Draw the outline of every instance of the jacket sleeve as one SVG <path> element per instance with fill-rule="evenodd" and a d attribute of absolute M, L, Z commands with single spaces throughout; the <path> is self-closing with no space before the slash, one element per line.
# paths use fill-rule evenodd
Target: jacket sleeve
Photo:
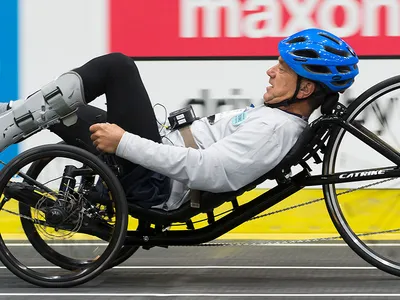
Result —
<path fill-rule="evenodd" d="M 224 138 L 205 149 L 194 149 L 161 144 L 148 140 L 127 132 L 123 136 L 118 146 L 116 154 L 123 158 L 186 184 L 193 189 L 214 192 L 223 192 L 236 190 L 253 181 L 277 165 L 281 150 L 276 138 L 274 128 L 267 124 L 262 123 L 251 126 L 239 128 L 236 132 Z"/>

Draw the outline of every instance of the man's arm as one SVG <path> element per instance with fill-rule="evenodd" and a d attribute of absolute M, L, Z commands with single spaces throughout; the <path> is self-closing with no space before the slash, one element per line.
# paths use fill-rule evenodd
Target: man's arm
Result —
<path fill-rule="evenodd" d="M 127 132 L 124 133 L 119 143 L 116 154 L 121 157 L 152 170 L 168 176 L 176 180 L 186 183 L 190 188 L 215 192 L 222 192 L 236 190 L 253 181 L 271 169 L 279 162 L 281 154 L 281 147 L 277 144 L 274 129 L 269 125 L 261 123 L 241 128 L 233 134 L 217 142 L 206 149 L 198 149 L 178 147 L 156 143 Z"/>

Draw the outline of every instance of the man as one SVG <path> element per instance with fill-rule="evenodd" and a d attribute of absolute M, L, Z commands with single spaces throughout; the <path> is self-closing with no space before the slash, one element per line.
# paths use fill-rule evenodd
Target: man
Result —
<path fill-rule="evenodd" d="M 268 70 L 269 84 L 264 95 L 264 104 L 196 120 L 191 124 L 189 133 L 185 135 L 179 130 L 173 130 L 166 133 L 166 139 L 161 138 L 152 107 L 138 71 L 132 59 L 117 53 L 96 58 L 73 71 L 81 78 L 85 101 L 89 103 L 104 92 L 107 99 L 107 113 L 90 106 L 81 106 L 78 111 L 79 121 L 69 127 L 61 123 L 48 127 L 68 143 L 85 145 L 89 151 L 115 154 L 123 172 L 121 179 L 129 201 L 135 201 L 146 207 L 154 207 L 170 210 L 177 208 L 186 200 L 189 189 L 217 192 L 234 191 L 253 181 L 273 168 L 285 157 L 306 125 L 308 117 L 328 96 L 338 98 L 338 94 L 351 86 L 358 71 L 358 59 L 351 47 L 338 37 L 320 29 L 309 29 L 297 33 L 279 42 L 279 59 L 277 64 Z M 189 144 L 194 141 L 194 148 L 184 146 Z M 96 149 L 90 148 L 92 142 Z"/>

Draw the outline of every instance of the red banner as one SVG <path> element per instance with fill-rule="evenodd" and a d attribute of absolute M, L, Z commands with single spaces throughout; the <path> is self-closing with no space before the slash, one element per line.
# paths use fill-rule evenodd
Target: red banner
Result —
<path fill-rule="evenodd" d="M 235 56 L 277 56 L 277 43 L 283 38 L 305 28 L 316 27 L 324 29 L 343 37 L 354 48 L 358 55 L 400 55 L 400 0 L 264 0 L 110 0 L 110 51 L 122 52 L 128 55 L 140 57 Z"/>

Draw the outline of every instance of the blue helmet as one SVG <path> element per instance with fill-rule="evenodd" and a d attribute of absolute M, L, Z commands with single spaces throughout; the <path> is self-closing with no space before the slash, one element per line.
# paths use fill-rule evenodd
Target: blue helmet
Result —
<path fill-rule="evenodd" d="M 355 78 L 359 73 L 357 65 L 359 60 L 353 49 L 344 41 L 340 38 L 324 30 L 312 28 L 301 31 L 288 37 L 280 42 L 278 47 L 280 55 L 285 62 L 300 76 L 323 84 L 334 92 L 342 92 L 353 84 Z"/>

